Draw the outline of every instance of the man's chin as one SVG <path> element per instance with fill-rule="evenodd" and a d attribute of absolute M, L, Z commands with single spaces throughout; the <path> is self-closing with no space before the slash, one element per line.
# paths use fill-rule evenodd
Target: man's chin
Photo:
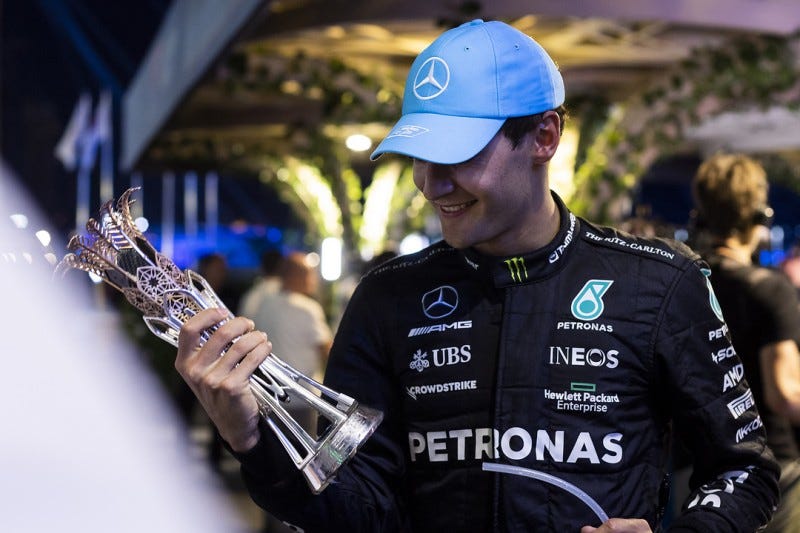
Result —
<path fill-rule="evenodd" d="M 465 249 L 471 247 L 473 244 L 466 239 L 444 233 L 442 237 L 445 242 L 452 247 L 458 249 Z"/>

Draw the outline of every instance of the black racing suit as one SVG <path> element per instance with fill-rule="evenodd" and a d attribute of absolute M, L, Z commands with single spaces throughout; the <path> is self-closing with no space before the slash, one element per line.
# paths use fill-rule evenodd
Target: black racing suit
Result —
<path fill-rule="evenodd" d="M 267 431 L 256 448 L 240 457 L 247 486 L 256 502 L 277 516 L 308 531 L 430 531 L 440 533 L 500 531 L 577 533 L 583 525 L 599 526 L 604 517 L 645 518 L 656 531 L 666 494 L 665 465 L 672 426 L 694 454 L 692 493 L 674 527 L 674 531 L 752 532 L 767 521 L 776 503 L 778 468 L 766 444 L 762 425 L 720 315 L 702 262 L 687 247 L 659 240 L 643 240 L 577 219 L 559 199 L 561 230 L 549 246 L 524 256 L 497 258 L 454 249 L 442 242 L 415 254 L 398 258 L 366 275 L 354 293 L 336 337 L 326 374 L 326 385 L 386 414 L 380 428 L 321 494 L 313 497 L 298 474 L 275 464 L 283 454 Z"/>

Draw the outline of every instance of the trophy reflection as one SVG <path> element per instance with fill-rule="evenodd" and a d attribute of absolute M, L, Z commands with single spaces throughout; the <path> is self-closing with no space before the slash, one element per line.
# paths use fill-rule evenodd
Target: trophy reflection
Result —
<path fill-rule="evenodd" d="M 57 272 L 78 269 L 95 275 L 122 293 L 130 303 L 143 313 L 145 322 L 153 334 L 177 347 L 179 330 L 187 320 L 202 310 L 216 307 L 228 310 L 204 278 L 191 270 L 182 271 L 167 257 L 157 251 L 137 228 L 130 214 L 131 196 L 137 189 L 128 189 L 115 204 L 112 200 L 103 205 L 97 219 L 90 218 L 86 226 L 89 236 L 75 236 L 68 242 L 70 251 L 57 266 Z M 328 485 L 342 465 L 355 455 L 360 446 L 370 437 L 383 418 L 382 412 L 358 404 L 353 398 L 336 392 L 298 371 L 271 353 L 250 378 L 250 387 L 258 403 L 260 412 L 314 492 L 319 493 Z M 287 407 L 300 401 L 330 422 L 322 435 L 312 436 L 287 412 Z M 229 310 L 226 319 L 203 333 L 202 343 L 222 324 L 234 316 Z"/>

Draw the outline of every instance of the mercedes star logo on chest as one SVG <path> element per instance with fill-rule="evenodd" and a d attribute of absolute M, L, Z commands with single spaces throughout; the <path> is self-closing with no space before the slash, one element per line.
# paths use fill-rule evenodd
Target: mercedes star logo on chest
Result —
<path fill-rule="evenodd" d="M 429 318 L 433 319 L 437 319 L 445 317 L 453 313 L 458 305 L 458 293 L 452 286 L 444 285 L 436 288 L 424 294 L 422 298 L 422 306 L 424 314 Z"/>

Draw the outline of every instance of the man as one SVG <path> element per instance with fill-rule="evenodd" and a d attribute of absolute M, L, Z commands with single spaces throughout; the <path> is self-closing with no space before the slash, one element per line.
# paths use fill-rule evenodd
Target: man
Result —
<path fill-rule="evenodd" d="M 238 315 L 252 318 L 256 313 L 263 299 L 278 292 L 281 286 L 279 270 L 283 259 L 283 255 L 280 250 L 275 249 L 271 249 L 266 251 L 261 255 L 259 273 L 258 277 L 242 296 L 237 311 Z"/>
<path fill-rule="evenodd" d="M 326 320 L 323 308 L 314 297 L 318 286 L 316 271 L 306 263 L 306 254 L 299 252 L 293 252 L 288 254 L 279 267 L 281 286 L 280 290 L 273 294 L 264 296 L 252 318 L 257 329 L 268 332 L 275 353 L 283 360 L 305 375 L 321 381 L 331 344 L 332 334 Z M 315 426 L 315 417 L 308 413 L 308 420 L 304 427 Z"/>
<path fill-rule="evenodd" d="M 721 320 L 713 313 L 711 289 L 695 255 L 661 241 L 639 239 L 576 218 L 548 188 L 547 166 L 558 146 L 562 127 L 563 81 L 553 61 L 533 39 L 502 23 L 474 21 L 444 33 L 417 57 L 407 79 L 402 118 L 372 156 L 393 152 L 414 158 L 414 180 L 440 218 L 444 240 L 418 253 L 398 258 L 366 275 L 354 293 L 335 338 L 325 384 L 385 413 L 383 423 L 325 491 L 313 497 L 258 420 L 256 405 L 246 392 L 247 377 L 268 352 L 269 341 L 244 318 L 228 322 L 199 350 L 199 335 L 222 317 L 211 309 L 185 324 L 176 366 L 188 379 L 242 463 L 243 476 L 256 502 L 307 531 L 487 531 L 642 532 L 657 528 L 665 491 L 664 469 L 670 423 L 687 438 L 695 454 L 696 476 L 686 510 L 674 526 L 676 531 L 752 531 L 766 523 L 777 500 L 777 467 L 765 446 L 762 428 L 750 428 L 758 416 L 744 379 L 723 392 L 724 376 L 737 364 Z M 243 337 L 220 359 L 218 353 L 238 335 Z"/>
<path fill-rule="evenodd" d="M 795 291 L 789 280 L 778 271 L 754 265 L 752 258 L 758 248 L 771 215 L 767 202 L 768 184 L 765 169 L 754 160 L 741 154 L 716 154 L 701 165 L 693 181 L 693 193 L 697 211 L 697 221 L 711 246 L 700 251 L 711 267 L 713 284 L 735 348 L 742 362 L 731 375 L 731 380 L 743 373 L 748 379 L 767 434 L 767 442 L 782 467 L 780 483 L 782 502 L 767 530 L 773 533 L 800 533 L 800 520 L 789 515 L 795 510 L 800 513 L 800 452 L 793 433 L 792 424 L 800 425 L 800 354 L 797 343 L 800 338 L 800 309 Z"/>
<path fill-rule="evenodd" d="M 202 255 L 198 260 L 197 271 L 209 284 L 222 301 L 232 309 L 238 309 L 240 293 L 230 282 L 228 261 L 223 254 L 214 252 Z"/>

